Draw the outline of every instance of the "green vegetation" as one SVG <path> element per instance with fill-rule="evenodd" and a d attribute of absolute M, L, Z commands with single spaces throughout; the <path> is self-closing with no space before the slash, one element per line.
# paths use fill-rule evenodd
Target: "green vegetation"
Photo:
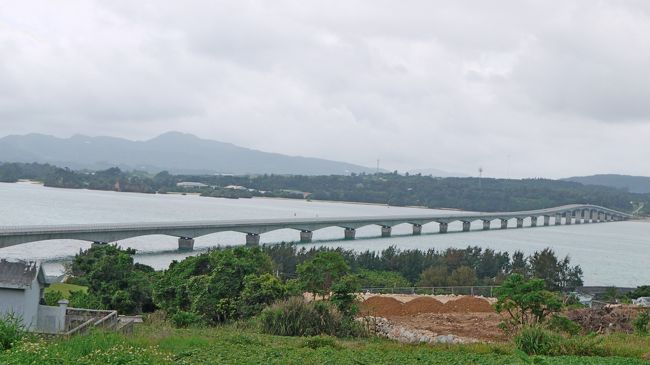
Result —
<path fill-rule="evenodd" d="M 158 274 L 148 266 L 134 263 L 133 258 L 136 250 L 130 249 L 122 249 L 114 245 L 98 245 L 76 255 L 71 266 L 72 280 L 74 284 L 88 287 L 87 292 L 79 291 L 74 291 L 69 294 L 70 306 L 74 307 L 104 309 L 114 309 L 121 313 L 127 314 L 147 312 L 153 311 L 154 307 L 152 296 L 152 284 Z"/>
<path fill-rule="evenodd" d="M 483 364 L 487 365 L 539 363 L 550 364 L 628 365 L 647 364 L 642 358 L 650 348 L 650 338 L 633 336 L 606 336 L 599 346 L 607 351 L 609 357 L 581 356 L 534 356 L 529 358 L 517 354 L 513 346 L 508 344 L 432 345 L 405 345 L 377 338 L 337 339 L 325 336 L 307 337 L 292 337 L 258 334 L 256 324 L 239 324 L 209 328 L 174 329 L 163 323 L 150 323 L 137 328 L 135 336 L 127 337 L 112 333 L 95 332 L 87 336 L 81 336 L 65 339 L 23 341 L 10 351 L 0 352 L 0 363 L 10 365 L 37 364 L 79 364 L 83 365 L 126 364 L 368 364 Z"/>
<path fill-rule="evenodd" d="M 483 249 L 479 247 L 468 247 L 464 249 L 449 248 L 445 250 L 400 250 L 392 246 L 380 252 L 371 251 L 359 252 L 351 250 L 335 249 L 323 247 L 307 249 L 293 244 L 263 245 L 262 250 L 271 257 L 276 270 L 286 277 L 293 277 L 298 274 L 297 268 L 305 262 L 324 252 L 339 252 L 352 273 L 357 274 L 363 287 L 376 287 L 383 283 L 388 287 L 395 287 L 397 283 L 402 286 L 454 286 L 477 285 L 498 285 L 509 273 L 519 273 L 525 277 L 537 277 L 542 279 L 547 290 L 570 290 L 582 285 L 582 269 L 578 266 L 571 266 L 569 256 L 559 260 L 553 250 L 546 248 L 527 257 L 519 251 L 514 253 L 512 259 L 507 252 L 496 252 L 490 249 Z M 344 263 L 338 262 L 339 267 Z"/>
<path fill-rule="evenodd" d="M 649 331 L 650 331 L 649 327 L 650 323 L 650 310 L 647 310 L 640 312 L 633 322 L 633 326 L 636 333 L 643 336 L 648 335 Z"/>
<path fill-rule="evenodd" d="M 545 289 L 544 281 L 540 279 L 526 279 L 521 275 L 515 273 L 508 277 L 495 291 L 498 300 L 495 306 L 497 313 L 506 312 L 509 317 L 509 321 L 503 324 L 506 329 L 511 328 L 519 328 L 525 326 L 532 326 L 542 324 L 550 314 L 559 312 L 562 307 L 562 302 L 558 295 Z"/>
<path fill-rule="evenodd" d="M 52 292 L 61 292 L 64 298 L 69 299 L 71 293 L 76 291 L 87 292 L 89 289 L 85 286 L 78 285 L 67 283 L 52 283 L 45 289 L 45 293 Z"/>
<path fill-rule="evenodd" d="M 21 323 L 20 318 L 12 314 L 7 314 L 0 317 L 0 352 L 10 349 L 19 343 L 25 336 L 25 329 Z"/>
<path fill-rule="evenodd" d="M 477 211 L 509 211 L 537 209 L 576 203 L 591 203 L 623 211 L 631 212 L 643 202 L 644 208 L 639 213 L 646 214 L 650 213 L 650 193 L 632 193 L 625 190 L 593 185 L 584 185 L 574 182 L 543 179 L 526 179 L 520 180 L 483 178 L 480 183 L 478 178 L 439 178 L 417 175 L 405 176 L 393 173 L 317 176 L 261 175 L 257 176 L 175 175 L 163 172 L 153 176 L 140 172 L 125 172 L 116 167 L 97 172 L 77 171 L 39 164 L 5 163 L 0 166 L 0 182 L 14 182 L 20 179 L 31 179 L 43 181 L 46 186 L 151 193 L 181 192 L 196 193 L 206 196 L 232 198 L 248 198 L 257 196 L 305 199 L 305 191 L 309 199 L 318 200 L 351 201 L 406 206 L 444 207 Z M 208 186 L 201 188 L 187 188 L 177 187 L 176 183 L 185 181 L 200 182 Z M 245 189 L 233 189 L 228 186 L 241 186 Z"/>

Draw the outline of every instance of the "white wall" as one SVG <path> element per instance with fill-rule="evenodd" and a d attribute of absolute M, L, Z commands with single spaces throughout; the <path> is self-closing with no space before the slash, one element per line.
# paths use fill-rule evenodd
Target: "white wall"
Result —
<path fill-rule="evenodd" d="M 0 288 L 0 315 L 13 314 L 20 317 L 24 320 L 25 316 L 25 290 L 19 289 L 14 289 Z"/>

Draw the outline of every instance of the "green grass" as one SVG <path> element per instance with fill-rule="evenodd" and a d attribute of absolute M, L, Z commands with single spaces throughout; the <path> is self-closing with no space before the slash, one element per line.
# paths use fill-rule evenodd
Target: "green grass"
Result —
<path fill-rule="evenodd" d="M 65 298 L 69 298 L 70 292 L 75 291 L 82 291 L 86 293 L 88 289 L 87 287 L 73 284 L 59 283 L 53 283 L 45 289 L 45 292 L 59 291 L 63 294 Z"/>
<path fill-rule="evenodd" d="M 628 349 L 630 357 L 539 357 L 534 359 L 514 354 L 511 345 L 474 344 L 470 345 L 404 345 L 377 338 L 344 340 L 327 337 L 303 338 L 263 335 L 248 327 L 235 325 L 216 328 L 175 329 L 163 324 L 137 326 L 135 335 L 130 337 L 109 333 L 96 332 L 90 335 L 47 342 L 43 340 L 23 343 L 11 350 L 0 354 L 0 364 L 215 364 L 446 364 L 520 364 L 533 363 L 556 364 L 649 364 L 639 357 L 644 355 L 643 348 L 650 353 L 650 339 L 636 336 L 612 336 L 605 339 L 606 344 L 618 349 L 622 344 L 631 343 Z"/>

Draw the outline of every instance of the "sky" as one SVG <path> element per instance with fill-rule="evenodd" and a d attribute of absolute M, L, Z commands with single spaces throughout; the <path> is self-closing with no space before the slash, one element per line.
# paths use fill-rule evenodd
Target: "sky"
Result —
<path fill-rule="evenodd" d="M 114 136 L 143 141 L 168 131 L 178 131 L 266 151 L 339 160 L 374 167 L 401 171 L 432 168 L 478 176 L 479 167 L 487 177 L 562 177 L 600 173 L 650 175 L 650 21 L 650 1 L 534 1 L 328 0 L 220 1 L 106 0 L 15 1 L 0 0 L 0 135 L 42 133 L 66 138 L 75 134 Z"/>

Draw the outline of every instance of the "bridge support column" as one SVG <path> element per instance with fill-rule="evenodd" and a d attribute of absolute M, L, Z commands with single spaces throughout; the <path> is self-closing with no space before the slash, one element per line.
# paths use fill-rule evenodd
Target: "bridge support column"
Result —
<path fill-rule="evenodd" d="M 180 237 L 178 240 L 178 250 L 181 251 L 192 251 L 194 246 L 194 242 L 195 242 L 193 238 L 184 237 Z"/>
<path fill-rule="evenodd" d="M 581 224 L 582 222 L 582 216 L 583 212 L 581 211 L 577 211 L 575 214 L 575 224 Z"/>
<path fill-rule="evenodd" d="M 462 228 L 463 232 L 465 232 L 470 231 L 471 223 L 472 222 L 463 221 L 462 224 Z"/>
<path fill-rule="evenodd" d="M 391 236 L 392 228 L 389 226 L 382 226 L 381 229 L 381 236 L 384 237 L 389 237 Z"/>
<path fill-rule="evenodd" d="M 531 227 L 535 227 L 537 226 L 537 222 L 538 218 L 537 216 L 533 216 L 532 218 L 531 216 Z"/>
<path fill-rule="evenodd" d="M 300 242 L 303 243 L 308 243 L 312 242 L 313 231 L 302 230 L 300 233 Z"/>
<path fill-rule="evenodd" d="M 545 226 L 549 226 L 550 224 L 550 216 L 546 215 L 542 218 L 544 219 L 543 225 Z"/>
<path fill-rule="evenodd" d="M 517 223 L 516 227 L 519 228 L 523 228 L 523 224 L 524 220 L 523 218 L 517 218 L 516 223 L 517 221 Z"/>
<path fill-rule="evenodd" d="M 260 242 L 260 235 L 258 234 L 252 233 L 248 233 L 246 236 L 246 246 L 258 246 Z"/>
<path fill-rule="evenodd" d="M 421 235 L 422 231 L 422 225 L 418 224 L 413 224 L 413 235 Z"/>
<path fill-rule="evenodd" d="M 439 225 L 439 232 L 442 233 L 447 233 L 448 229 L 448 223 L 444 222 L 440 222 Z"/>
<path fill-rule="evenodd" d="M 491 221 L 487 220 L 483 220 L 483 230 L 489 230 L 490 228 Z"/>
<path fill-rule="evenodd" d="M 354 228 L 345 228 L 344 233 L 344 239 L 347 240 L 353 240 L 355 239 L 356 231 Z"/>
<path fill-rule="evenodd" d="M 508 219 L 501 219 L 501 224 L 500 228 L 503 229 L 507 229 L 508 223 Z"/>
<path fill-rule="evenodd" d="M 566 225 L 570 225 L 572 224 L 572 220 L 573 214 L 572 212 L 566 212 L 565 215 L 565 223 Z"/>
<path fill-rule="evenodd" d="M 563 214 L 559 213 L 555 215 L 555 223 L 553 224 L 557 225 L 561 225 L 562 221 L 562 215 Z"/>

